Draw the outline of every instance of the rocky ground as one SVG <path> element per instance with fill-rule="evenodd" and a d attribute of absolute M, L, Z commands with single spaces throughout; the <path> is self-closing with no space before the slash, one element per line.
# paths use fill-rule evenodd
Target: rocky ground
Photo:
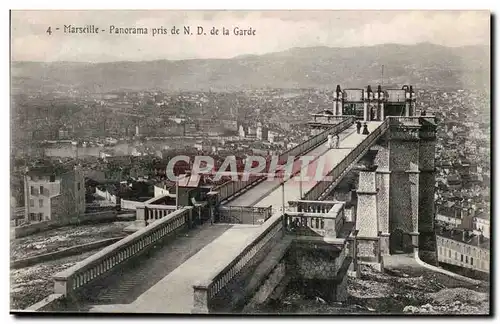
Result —
<path fill-rule="evenodd" d="M 113 223 L 104 223 L 91 225 L 71 226 L 56 229 L 21 238 L 11 240 L 11 260 L 16 260 L 56 251 L 77 245 L 89 243 L 108 238 L 118 237 L 126 235 L 122 230 L 132 222 L 115 222 Z M 91 251 L 81 254 L 38 264 L 28 267 L 17 269 L 11 269 L 10 273 L 11 309 L 24 309 L 41 300 L 53 292 L 53 284 L 52 275 L 69 267 L 95 253 L 97 251 Z"/>
<path fill-rule="evenodd" d="M 300 295 L 295 287 L 290 287 L 282 300 L 262 307 L 258 311 L 264 313 L 341 314 L 450 314 L 489 314 L 489 282 L 484 282 L 480 285 L 476 286 L 424 268 L 416 268 L 408 267 L 395 270 L 388 270 L 384 273 L 379 273 L 369 268 L 363 268 L 361 278 L 349 278 L 348 289 L 349 296 L 347 301 L 342 303 L 325 301 L 319 294 L 313 297 Z"/>
<path fill-rule="evenodd" d="M 75 226 L 69 226 L 55 229 L 16 239 L 11 239 L 11 261 L 22 259 L 56 251 L 78 245 L 85 244 L 109 238 L 124 236 L 123 229 L 132 223 L 130 222 L 114 222 L 112 223 L 105 223 Z"/>
<path fill-rule="evenodd" d="M 92 255 L 96 251 L 90 251 L 83 254 L 72 256 L 19 269 L 11 269 L 10 274 L 10 306 L 11 310 L 19 310 L 24 309 L 32 305 L 53 293 L 54 282 L 51 275 L 70 267 L 76 263 Z"/>

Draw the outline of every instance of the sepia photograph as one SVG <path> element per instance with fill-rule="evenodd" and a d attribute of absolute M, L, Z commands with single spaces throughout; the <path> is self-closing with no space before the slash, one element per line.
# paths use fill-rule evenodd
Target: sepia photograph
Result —
<path fill-rule="evenodd" d="M 16 315 L 71 314 L 77 317 L 100 314 L 213 315 L 254 315 L 406 316 L 410 318 L 424 315 L 465 316 L 491 315 L 491 167 L 491 12 L 484 10 L 10 10 L 10 313 Z"/>

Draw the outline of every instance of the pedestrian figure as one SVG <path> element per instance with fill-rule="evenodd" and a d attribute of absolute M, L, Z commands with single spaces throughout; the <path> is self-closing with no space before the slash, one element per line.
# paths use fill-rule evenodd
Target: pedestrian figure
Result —
<path fill-rule="evenodd" d="M 333 135 L 329 134 L 328 137 L 327 143 L 327 147 L 331 149 L 332 148 L 334 148 L 334 142 Z"/>
<path fill-rule="evenodd" d="M 368 135 L 369 133 L 368 128 L 366 123 L 365 122 L 363 126 L 363 130 L 362 134 L 364 135 Z"/>
<path fill-rule="evenodd" d="M 421 116 L 426 116 L 426 112 L 424 109 L 421 114 Z"/>
<path fill-rule="evenodd" d="M 335 148 L 337 149 L 339 148 L 340 138 L 339 140 L 339 136 L 337 133 L 335 136 L 335 142 L 334 140 L 335 146 Z"/>
<path fill-rule="evenodd" d="M 360 134 L 361 126 L 362 126 L 360 121 L 358 120 L 356 123 L 357 134 Z"/>

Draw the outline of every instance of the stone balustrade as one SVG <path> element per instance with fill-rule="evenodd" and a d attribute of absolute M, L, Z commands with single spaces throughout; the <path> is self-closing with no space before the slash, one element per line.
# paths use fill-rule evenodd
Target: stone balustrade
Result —
<path fill-rule="evenodd" d="M 337 202 L 325 212 L 307 212 L 301 211 L 293 212 L 287 212 L 284 216 L 284 229 L 286 233 L 301 236 L 311 236 L 315 233 L 326 238 L 337 238 L 345 222 L 344 205 L 346 204 L 342 202 Z"/>
<path fill-rule="evenodd" d="M 325 114 L 312 114 L 313 120 L 308 123 L 312 124 L 310 123 L 315 124 L 315 123 L 320 124 L 337 124 L 341 123 L 347 119 L 352 118 L 354 117 L 352 116 L 340 116 Z"/>
<path fill-rule="evenodd" d="M 251 186 L 261 182 L 266 179 L 266 177 L 260 176 L 252 176 L 250 175 L 246 181 L 241 179 L 236 181 L 229 181 L 218 186 L 212 190 L 218 193 L 217 199 L 219 203 L 238 194 L 240 192 L 245 189 L 247 189 Z"/>
<path fill-rule="evenodd" d="M 171 213 L 167 216 L 107 247 L 86 259 L 65 270 L 54 275 L 54 293 L 58 294 L 69 295 L 93 283 L 97 280 L 117 269 L 123 266 L 124 263 L 139 255 L 167 236 L 188 228 L 191 226 L 191 213 L 192 207 L 185 207 Z"/>
<path fill-rule="evenodd" d="M 332 207 L 339 203 L 339 201 L 318 201 L 300 200 L 295 201 L 289 201 L 289 206 L 296 209 L 292 211 L 304 212 L 321 213 L 325 213 L 329 212 Z"/>
<path fill-rule="evenodd" d="M 354 117 L 338 116 L 340 118 L 331 124 L 334 126 L 312 137 L 300 144 L 281 154 L 278 159 L 280 165 L 287 163 L 289 156 L 298 157 L 316 147 L 327 140 L 328 135 L 332 134 L 336 134 L 341 132 L 351 126 L 354 122 Z"/>

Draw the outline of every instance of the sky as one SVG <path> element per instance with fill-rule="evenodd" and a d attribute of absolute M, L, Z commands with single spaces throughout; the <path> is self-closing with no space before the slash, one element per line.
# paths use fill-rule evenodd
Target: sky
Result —
<path fill-rule="evenodd" d="M 143 61 L 163 59 L 175 60 L 201 58 L 228 58 L 248 54 L 260 54 L 282 51 L 296 47 L 326 46 L 335 47 L 369 46 L 388 43 L 411 44 L 426 42 L 452 47 L 468 45 L 490 45 L 490 13 L 486 11 L 260 11 L 186 11 L 136 10 L 128 11 L 122 10 L 66 11 L 46 10 L 42 11 L 11 11 L 11 60 L 16 61 L 69 61 L 92 62 L 127 61 Z M 207 36 L 173 35 L 159 35 L 152 37 L 151 28 L 166 28 L 169 34 L 173 26 L 181 29 L 185 25 L 194 29 L 202 25 Z M 64 25 L 81 26 L 94 25 L 106 31 L 97 34 L 63 34 Z M 149 35 L 118 35 L 108 33 L 111 25 L 118 27 L 147 27 Z M 242 29 L 253 28 L 256 32 L 255 36 L 237 36 L 233 34 L 234 26 Z M 213 27 L 220 29 L 224 27 L 231 31 L 229 36 L 211 36 L 208 31 Z M 51 27 L 51 36 L 46 32 Z"/>

